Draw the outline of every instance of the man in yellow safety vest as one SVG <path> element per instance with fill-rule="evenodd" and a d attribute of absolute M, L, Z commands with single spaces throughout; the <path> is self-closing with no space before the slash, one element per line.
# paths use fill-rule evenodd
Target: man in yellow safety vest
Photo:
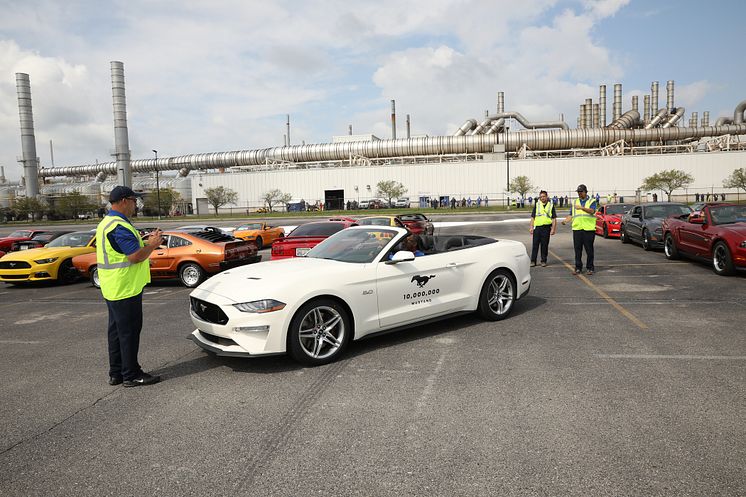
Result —
<path fill-rule="evenodd" d="M 548 193 L 544 190 L 540 190 L 539 202 L 535 202 L 531 215 L 530 228 L 529 230 L 533 237 L 531 255 L 531 267 L 536 266 L 539 249 L 541 247 L 541 267 L 547 266 L 548 250 L 550 236 L 555 234 L 556 226 L 556 209 L 553 202 L 549 200 Z"/>
<path fill-rule="evenodd" d="M 597 201 L 588 195 L 586 185 L 580 184 L 577 189 L 578 197 L 574 202 L 572 206 L 571 215 L 567 216 L 562 222 L 563 225 L 572 220 L 573 240 L 575 256 L 575 268 L 573 274 L 578 274 L 582 273 L 582 253 L 584 248 L 586 252 L 586 267 L 588 275 L 592 275 L 595 269 L 594 264 L 594 248 L 596 217 L 595 215 L 598 208 Z"/>
<path fill-rule="evenodd" d="M 128 219 L 135 214 L 137 198 L 142 196 L 126 186 L 116 186 L 110 194 L 111 209 L 99 224 L 96 231 L 97 268 L 101 291 L 108 308 L 109 385 L 122 384 L 126 387 L 149 385 L 160 381 L 160 377 L 143 372 L 138 362 L 139 343 L 143 320 L 142 303 L 142 290 L 150 281 L 149 255 L 162 243 L 160 228 L 151 233 L 147 244 L 143 242 L 138 232 Z"/>

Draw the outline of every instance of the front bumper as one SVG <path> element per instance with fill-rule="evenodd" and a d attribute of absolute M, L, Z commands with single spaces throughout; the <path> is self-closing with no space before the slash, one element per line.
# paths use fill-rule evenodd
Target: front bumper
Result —
<path fill-rule="evenodd" d="M 57 276 L 57 270 L 58 268 L 51 264 L 46 264 L 40 265 L 31 263 L 32 267 L 30 268 L 14 269 L 0 269 L 0 281 L 11 283 L 18 282 L 43 281 L 55 280 Z"/>

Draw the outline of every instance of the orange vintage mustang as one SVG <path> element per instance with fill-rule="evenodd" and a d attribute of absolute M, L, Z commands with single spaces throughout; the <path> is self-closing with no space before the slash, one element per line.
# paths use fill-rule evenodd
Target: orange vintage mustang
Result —
<path fill-rule="evenodd" d="M 197 286 L 209 275 L 214 274 L 226 269 L 254 262 L 258 262 L 261 258 L 254 243 L 235 239 L 231 236 L 217 231 L 208 231 L 188 232 L 166 231 L 163 235 L 163 244 L 150 255 L 151 279 L 179 278 L 186 287 L 192 288 Z M 94 286 L 98 287 L 96 252 L 73 258 L 73 263 L 83 276 L 91 279 Z"/>
<path fill-rule="evenodd" d="M 285 234 L 284 229 L 280 227 L 273 227 L 263 222 L 257 222 L 239 226 L 233 233 L 233 236 L 248 241 L 254 241 L 260 251 L 264 246 L 268 246 L 278 239 L 283 238 Z"/>

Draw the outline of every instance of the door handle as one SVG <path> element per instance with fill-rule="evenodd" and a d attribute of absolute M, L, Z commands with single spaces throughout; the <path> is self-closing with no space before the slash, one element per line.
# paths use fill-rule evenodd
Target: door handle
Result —
<path fill-rule="evenodd" d="M 160 255 L 161 256 L 165 254 L 162 252 L 157 252 L 156 255 Z"/>
<path fill-rule="evenodd" d="M 446 264 L 446 267 L 450 268 L 454 268 L 458 266 L 458 264 L 453 262 Z"/>

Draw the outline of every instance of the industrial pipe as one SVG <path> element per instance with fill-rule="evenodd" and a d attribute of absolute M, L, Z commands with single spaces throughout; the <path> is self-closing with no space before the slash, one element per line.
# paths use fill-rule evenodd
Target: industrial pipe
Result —
<path fill-rule="evenodd" d="M 679 107 L 672 116 L 670 116 L 666 122 L 660 127 L 664 128 L 668 128 L 674 126 L 683 116 L 686 110 L 682 107 Z"/>
<path fill-rule="evenodd" d="M 645 129 L 651 129 L 656 127 L 661 121 L 668 116 L 668 109 L 660 109 L 657 113 L 652 119 L 645 127 Z"/>
<path fill-rule="evenodd" d="M 493 116 L 489 116 L 491 119 L 510 118 L 516 119 L 524 128 L 528 129 L 561 128 L 569 131 L 569 127 L 564 121 L 553 121 L 531 122 L 527 120 L 524 116 L 517 112 L 502 112 L 504 113 L 499 113 Z"/>
<path fill-rule="evenodd" d="M 606 125 L 607 114 L 606 101 L 606 85 L 600 85 L 599 90 L 599 127 L 605 127 Z"/>
<path fill-rule="evenodd" d="M 654 81 L 651 85 L 651 114 L 655 114 L 660 110 L 659 103 L 659 81 Z"/>
<path fill-rule="evenodd" d="M 636 110 L 630 110 L 607 126 L 607 129 L 628 129 L 634 127 L 638 123 L 640 119 L 640 113 Z"/>
<path fill-rule="evenodd" d="M 453 136 L 462 136 L 466 134 L 477 126 L 477 121 L 474 119 L 468 119 L 454 134 Z"/>
<path fill-rule="evenodd" d="M 130 161 L 130 153 L 128 137 L 124 73 L 123 63 L 118 61 L 110 61 L 111 71 L 114 121 L 115 143 L 115 158 L 117 165 L 117 177 L 120 185 L 131 187 L 132 183 L 132 173 Z"/>
<path fill-rule="evenodd" d="M 622 84 L 615 84 L 614 87 L 613 115 L 613 121 L 617 120 L 621 117 L 622 111 Z"/>
<path fill-rule="evenodd" d="M 22 152 L 22 158 L 20 161 L 23 165 L 26 193 L 27 197 L 34 197 L 38 196 L 39 190 L 38 177 L 39 163 L 37 155 L 35 137 L 29 75 L 25 73 L 16 73 L 17 96 L 19 109 Z"/>

